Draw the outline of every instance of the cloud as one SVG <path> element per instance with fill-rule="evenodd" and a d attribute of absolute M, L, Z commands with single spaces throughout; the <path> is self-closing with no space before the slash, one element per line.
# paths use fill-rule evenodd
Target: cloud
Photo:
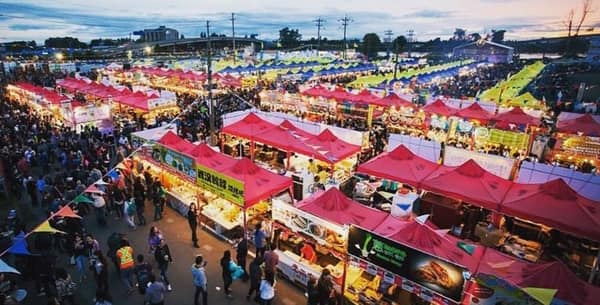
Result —
<path fill-rule="evenodd" d="M 419 10 L 415 12 L 411 13 L 405 15 L 405 17 L 424 18 L 447 18 L 453 16 L 453 11 L 446 11 L 431 9 L 426 9 L 422 10 Z"/>

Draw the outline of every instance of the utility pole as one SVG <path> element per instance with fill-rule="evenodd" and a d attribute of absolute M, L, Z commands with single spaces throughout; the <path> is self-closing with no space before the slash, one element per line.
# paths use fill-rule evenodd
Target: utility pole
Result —
<path fill-rule="evenodd" d="M 232 29 L 232 41 L 233 57 L 233 61 L 234 65 L 236 64 L 236 60 L 237 54 L 236 50 L 235 33 L 235 13 L 231 13 L 231 19 L 230 17 Z"/>
<path fill-rule="evenodd" d="M 408 41 L 408 58 L 411 58 L 411 53 L 412 45 L 414 34 L 414 30 L 410 29 L 407 33 Z"/>
<path fill-rule="evenodd" d="M 393 33 L 391 29 L 390 31 L 389 29 L 385 31 L 384 30 L 384 34 L 386 38 L 384 38 L 384 41 L 387 45 L 387 55 L 388 61 L 390 58 L 390 49 L 392 41 L 392 37 Z"/>
<path fill-rule="evenodd" d="M 317 47 L 317 51 L 321 50 L 320 49 L 321 37 L 320 33 L 324 23 L 325 23 L 325 20 L 320 17 L 319 17 L 314 21 L 317 27 Z"/>
<path fill-rule="evenodd" d="M 344 18 L 337 20 L 340 22 L 343 29 L 343 57 L 344 61 L 346 59 L 347 41 L 347 28 L 349 24 L 350 23 L 354 21 L 346 15 L 345 14 Z"/>
<path fill-rule="evenodd" d="M 213 146 L 217 144 L 216 134 L 215 127 L 215 107 L 212 95 L 212 60 L 211 56 L 212 51 L 211 48 L 210 25 L 210 21 L 208 20 L 206 21 L 207 45 L 207 84 L 206 82 L 208 93 L 209 110 L 210 140 L 210 144 Z"/>

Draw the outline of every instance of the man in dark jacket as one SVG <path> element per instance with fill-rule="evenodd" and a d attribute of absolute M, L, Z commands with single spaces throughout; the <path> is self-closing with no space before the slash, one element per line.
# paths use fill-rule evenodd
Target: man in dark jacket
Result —
<path fill-rule="evenodd" d="M 155 259 L 158 264 L 161 273 L 160 273 L 163 281 L 167 286 L 167 290 L 169 291 L 173 290 L 167 276 L 167 272 L 169 264 L 173 261 L 169 248 L 164 239 L 161 239 L 159 244 L 155 250 Z"/>
<path fill-rule="evenodd" d="M 249 301 L 253 293 L 255 292 L 254 301 L 258 302 L 260 295 L 259 288 L 262 277 L 262 272 L 261 265 L 263 262 L 261 257 L 255 257 L 252 261 L 249 266 L 249 271 L 250 287 L 246 299 Z"/>
<path fill-rule="evenodd" d="M 197 235 L 198 215 L 198 209 L 196 203 L 192 202 L 190 205 L 187 216 L 189 225 L 191 230 L 193 245 L 195 248 L 199 248 Z"/>

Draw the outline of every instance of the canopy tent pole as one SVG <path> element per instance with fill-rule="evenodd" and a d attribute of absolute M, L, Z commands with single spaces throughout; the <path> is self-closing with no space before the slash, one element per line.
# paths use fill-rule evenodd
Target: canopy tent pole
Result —
<path fill-rule="evenodd" d="M 592 271 L 591 269 L 590 275 L 588 279 L 588 283 L 592 283 L 593 282 L 597 272 L 598 266 L 598 264 L 600 260 L 600 248 L 592 266 Z"/>
<path fill-rule="evenodd" d="M 243 207 L 243 238 L 244 240 L 247 239 L 247 214 L 246 209 L 247 208 Z"/>

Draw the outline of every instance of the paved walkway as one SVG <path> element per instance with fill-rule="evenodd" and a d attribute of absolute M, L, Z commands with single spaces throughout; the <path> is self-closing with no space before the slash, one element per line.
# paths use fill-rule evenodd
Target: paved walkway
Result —
<path fill-rule="evenodd" d="M 196 254 L 202 254 L 208 262 L 207 271 L 209 294 L 209 304 L 227 305 L 248 304 L 256 304 L 245 299 L 249 284 L 238 280 L 232 285 L 233 299 L 226 298 L 222 290 L 221 270 L 219 262 L 224 250 L 232 250 L 232 256 L 235 257 L 235 250 L 228 244 L 209 233 L 199 229 L 200 249 L 192 247 L 190 231 L 186 219 L 172 209 L 167 208 L 163 219 L 157 222 L 148 221 L 148 225 L 139 227 L 134 231 L 127 228 L 123 219 L 117 221 L 110 215 L 107 227 L 98 227 L 92 214 L 84 219 L 87 229 L 100 243 L 105 254 L 107 249 L 106 240 L 112 232 L 126 233 L 133 246 L 136 255 L 142 253 L 148 258 L 148 252 L 147 239 L 150 227 L 154 224 L 161 229 L 172 252 L 173 262 L 169 267 L 168 274 L 173 290 L 167 296 L 165 305 L 193 305 L 193 298 L 194 290 L 190 268 Z M 109 262 L 109 285 L 114 305 L 143 305 L 143 296 L 136 292 L 128 296 L 111 263 Z M 282 305 L 305 304 L 306 300 L 302 290 L 284 279 L 278 279 L 278 283 L 274 305 Z M 95 284 L 90 272 L 87 279 L 80 286 L 76 295 L 76 304 L 91 304 L 95 293 Z M 33 287 L 27 287 L 31 293 L 23 304 L 40 305 L 45 305 L 45 297 L 37 297 Z M 70 266 L 66 269 L 72 276 L 76 276 L 77 272 L 75 266 Z M 59 265 L 68 265 L 65 255 L 59 258 Z M 152 219 L 151 211 L 146 211 L 147 220 Z M 153 264 L 155 274 L 159 275 L 157 265 Z M 153 257 L 150 262 L 154 263 Z"/>

